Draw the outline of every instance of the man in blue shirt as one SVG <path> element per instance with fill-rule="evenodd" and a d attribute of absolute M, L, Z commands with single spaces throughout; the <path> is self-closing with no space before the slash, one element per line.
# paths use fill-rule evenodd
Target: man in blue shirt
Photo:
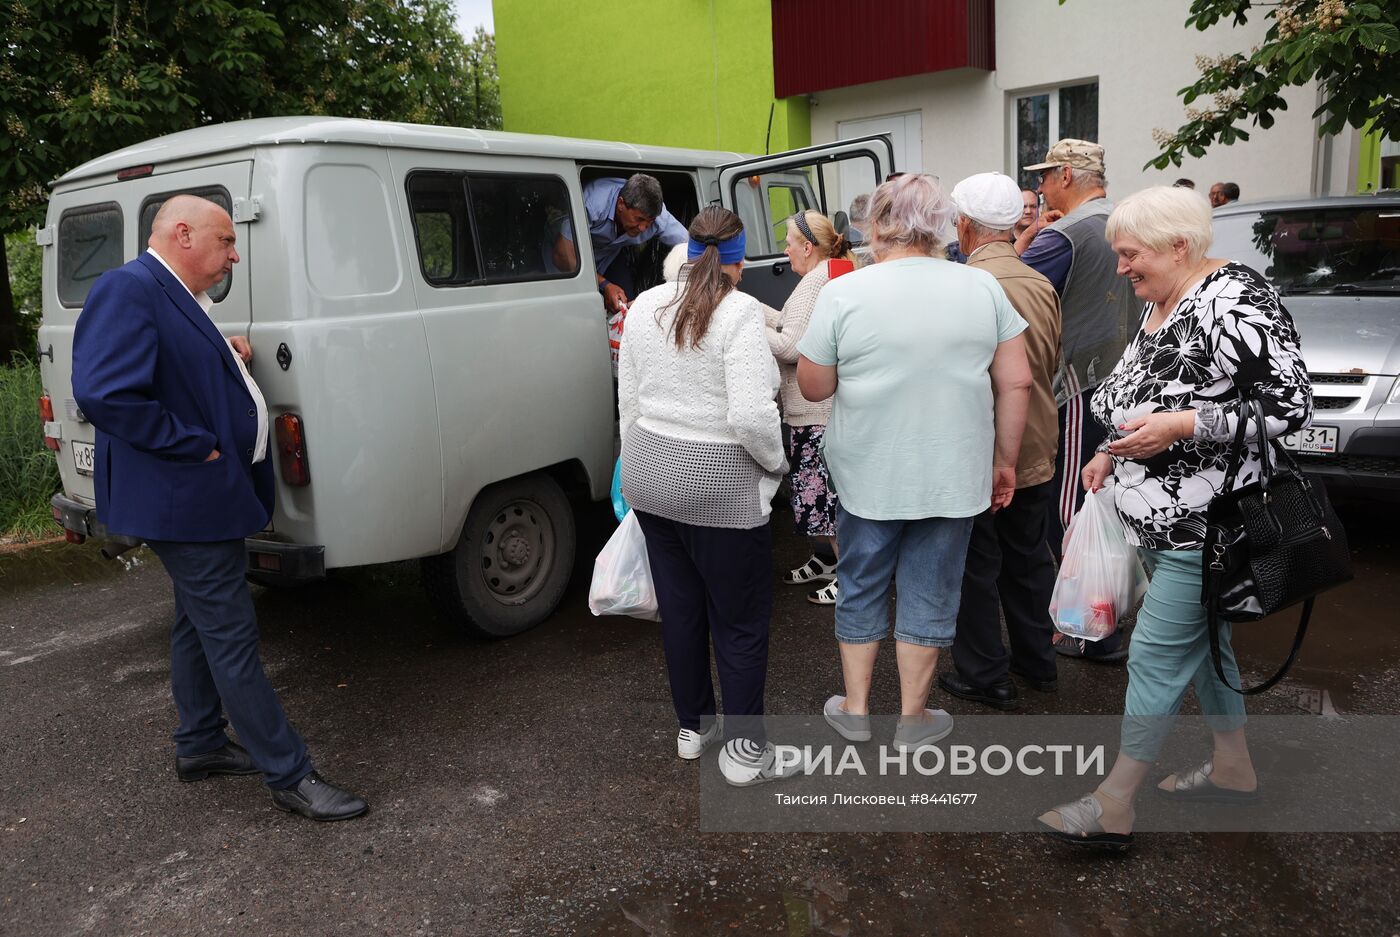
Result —
<path fill-rule="evenodd" d="M 624 249 L 659 236 L 664 244 L 672 246 L 688 240 L 688 231 L 665 209 L 660 183 L 652 176 L 638 173 L 625 180 L 621 178 L 601 178 L 588 183 L 582 191 L 595 263 L 595 275 L 608 312 L 612 314 L 635 297 L 630 268 Z M 577 268 L 578 258 L 572 221 L 565 217 L 559 224 L 554 241 L 545 259 L 549 272 L 566 272 Z"/>

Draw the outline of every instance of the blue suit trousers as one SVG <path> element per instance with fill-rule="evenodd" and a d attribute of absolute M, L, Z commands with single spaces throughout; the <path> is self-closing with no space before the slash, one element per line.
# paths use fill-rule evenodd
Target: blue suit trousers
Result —
<path fill-rule="evenodd" d="M 246 555 L 243 540 L 208 542 L 147 541 L 169 573 L 174 586 L 176 618 L 171 637 L 172 690 L 180 723 L 174 737 L 178 756 L 192 756 L 219 749 L 228 740 L 224 730 L 230 721 L 270 788 L 294 787 L 312 768 L 303 740 L 289 723 L 259 658 L 257 621 L 246 577 Z"/>

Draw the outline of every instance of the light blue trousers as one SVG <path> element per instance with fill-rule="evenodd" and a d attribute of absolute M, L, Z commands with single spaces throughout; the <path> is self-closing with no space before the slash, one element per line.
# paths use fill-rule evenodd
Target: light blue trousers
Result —
<path fill-rule="evenodd" d="M 1125 755 L 1144 761 L 1155 761 L 1189 686 L 1193 686 L 1208 725 L 1217 732 L 1238 729 L 1245 724 L 1244 698 L 1219 681 L 1210 653 L 1207 616 L 1201 601 L 1202 577 L 1202 553 L 1198 551 L 1140 551 L 1152 580 L 1131 637 L 1128 665 L 1129 676 L 1120 746 Z M 1239 674 L 1230 640 L 1231 623 L 1222 621 L 1221 634 L 1222 665 L 1226 675 L 1239 687 Z"/>

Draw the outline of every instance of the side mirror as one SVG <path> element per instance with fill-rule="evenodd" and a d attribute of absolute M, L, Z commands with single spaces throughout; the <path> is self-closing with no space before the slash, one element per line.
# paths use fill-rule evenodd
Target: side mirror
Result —
<path fill-rule="evenodd" d="M 846 212 L 842 210 L 838 210 L 833 217 L 833 226 L 838 234 L 842 234 L 846 232 L 849 226 L 849 218 Z"/>

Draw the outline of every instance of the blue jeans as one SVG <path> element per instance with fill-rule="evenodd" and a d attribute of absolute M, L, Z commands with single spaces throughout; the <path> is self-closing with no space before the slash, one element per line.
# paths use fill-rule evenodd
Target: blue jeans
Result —
<path fill-rule="evenodd" d="M 960 601 L 962 578 L 974 518 L 927 518 L 908 520 L 872 520 L 859 517 L 838 505 L 837 534 L 839 553 L 837 575 L 839 586 L 834 628 L 839 642 L 855 644 L 879 641 L 889 633 L 888 608 L 891 583 L 898 579 L 895 631 L 896 640 L 927 647 L 947 647 L 953 644 Z"/>
<path fill-rule="evenodd" d="M 176 618 L 171 637 L 171 675 L 173 695 L 179 717 L 179 727 L 174 736 L 178 756 L 192 756 L 216 750 L 228 742 L 224 729 L 230 721 L 270 788 L 294 787 L 312 768 L 303 740 L 289 723 L 259 660 L 257 619 L 245 575 L 247 562 L 243 540 L 203 543 L 148 541 L 165 567 L 174 585 Z"/>
<path fill-rule="evenodd" d="M 1131 637 L 1127 667 L 1129 675 L 1121 737 L 1122 752 L 1140 761 L 1155 761 L 1189 686 L 1194 686 L 1202 712 L 1213 731 L 1229 731 L 1245 725 L 1244 698 L 1219 681 L 1210 652 L 1207 616 L 1201 601 L 1202 579 L 1202 552 L 1144 550 L 1140 551 L 1152 579 Z M 1220 636 L 1223 672 L 1238 686 L 1240 678 L 1231 642 L 1231 623 L 1222 621 Z"/>

